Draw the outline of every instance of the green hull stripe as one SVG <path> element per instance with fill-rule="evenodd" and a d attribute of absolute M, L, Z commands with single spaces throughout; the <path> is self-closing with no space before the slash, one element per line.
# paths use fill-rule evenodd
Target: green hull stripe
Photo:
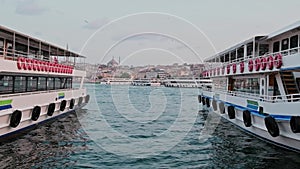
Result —
<path fill-rule="evenodd" d="M 0 106 L 7 105 L 11 104 L 12 103 L 12 99 L 10 100 L 1 100 L 0 102 Z"/>
<path fill-rule="evenodd" d="M 258 102 L 250 100 L 247 100 L 247 103 L 253 105 L 258 106 Z"/>
<path fill-rule="evenodd" d="M 64 96 L 66 94 L 62 93 L 58 93 L 59 96 Z"/>

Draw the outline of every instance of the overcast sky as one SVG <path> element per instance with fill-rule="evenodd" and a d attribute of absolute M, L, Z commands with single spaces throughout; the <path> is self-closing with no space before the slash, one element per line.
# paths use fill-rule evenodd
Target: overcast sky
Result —
<path fill-rule="evenodd" d="M 296 0 L 283 1 L 275 0 L 253 0 L 249 1 L 235 0 L 229 0 L 225 1 L 217 0 L 122 0 L 0 0 L 0 24 L 51 43 L 64 47 L 68 44 L 69 48 L 74 51 L 80 52 L 87 57 L 86 62 L 93 63 L 105 63 L 113 57 L 117 60 L 121 60 L 122 64 L 131 65 L 163 64 L 182 63 L 200 63 L 202 59 L 257 34 L 261 35 L 270 33 L 288 25 L 300 19 L 299 11 L 300 1 Z"/>

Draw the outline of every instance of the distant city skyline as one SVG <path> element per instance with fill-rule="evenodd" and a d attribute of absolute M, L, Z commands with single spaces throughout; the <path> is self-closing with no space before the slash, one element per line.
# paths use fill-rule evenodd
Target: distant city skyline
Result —
<path fill-rule="evenodd" d="M 1 20 L 0 24 L 10 28 L 60 46 L 66 48 L 67 45 L 70 50 L 81 53 L 87 57 L 86 62 L 91 63 L 105 64 L 114 56 L 118 62 L 120 56 L 122 65 L 164 65 L 176 63 L 201 63 L 204 57 L 210 56 L 252 36 L 268 34 L 299 20 L 299 16 L 294 14 L 298 9 L 300 2 L 295 0 L 285 1 L 273 1 L 269 0 L 263 1 L 240 1 L 236 0 L 226 1 L 170 0 L 163 1 L 155 0 L 151 1 L 139 0 L 124 1 L 112 0 L 88 0 L 61 1 L 55 0 L 50 1 L 42 0 L 0 0 Z M 111 51 L 108 50 L 115 45 Z"/>

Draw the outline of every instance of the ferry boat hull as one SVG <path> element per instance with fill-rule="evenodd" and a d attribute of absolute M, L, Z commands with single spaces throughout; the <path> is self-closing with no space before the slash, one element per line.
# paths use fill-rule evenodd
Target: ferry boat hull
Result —
<path fill-rule="evenodd" d="M 10 108 L 5 110 L 1 110 L 0 119 L 0 137 L 4 137 L 13 134 L 30 127 L 51 119 L 56 118 L 60 116 L 69 112 L 74 111 L 84 106 L 89 100 L 89 96 L 85 94 L 85 89 L 77 89 L 79 90 L 62 91 L 56 92 L 36 93 L 32 93 L 30 96 L 22 94 L 9 97 L 2 98 L 0 99 L 3 104 L 5 102 L 10 103 Z M 19 123 L 16 127 L 12 126 L 12 113 L 20 110 L 21 114 L 21 119 Z M 40 108 L 40 113 L 37 120 L 33 120 L 33 111 L 36 106 Z M 49 113 L 50 104 L 53 104 L 54 102 L 55 107 L 53 112 Z M 65 106 L 63 110 L 61 105 L 63 101 L 67 101 Z M 61 93 L 64 93 L 64 98 L 59 99 Z M 72 98 L 74 101 L 73 107 L 71 102 Z"/>
<path fill-rule="evenodd" d="M 265 120 L 267 116 L 261 113 L 257 110 L 251 109 L 251 105 L 248 104 L 249 100 L 251 102 L 252 100 L 234 96 L 231 96 L 219 94 L 217 95 L 219 98 L 216 97 L 215 93 L 211 92 L 203 91 L 201 95 L 199 95 L 199 101 L 201 97 L 200 103 L 203 105 L 203 109 L 208 111 L 211 113 L 215 113 L 227 120 L 239 128 L 253 135 L 258 137 L 263 140 L 281 147 L 295 151 L 300 152 L 299 141 L 300 139 L 299 134 L 291 132 L 290 122 L 291 116 L 273 116 L 278 126 L 279 135 L 274 137 L 270 135 L 270 133 L 267 128 Z M 250 113 L 251 125 L 252 126 L 246 127 L 244 113 L 247 109 Z M 229 113 L 231 105 L 234 109 L 234 117 Z M 296 107 L 300 107 L 300 103 L 291 103 L 291 105 Z M 257 104 L 260 105 L 264 105 L 263 103 L 258 101 Z M 274 109 L 279 106 L 281 105 L 274 105 Z M 205 101 L 203 102 L 203 97 Z"/>

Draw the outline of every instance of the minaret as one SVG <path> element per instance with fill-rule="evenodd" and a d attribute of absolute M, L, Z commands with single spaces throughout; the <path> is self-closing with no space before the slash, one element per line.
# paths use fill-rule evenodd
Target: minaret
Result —
<path fill-rule="evenodd" d="M 120 59 L 120 55 L 119 57 L 119 66 L 121 62 Z"/>

